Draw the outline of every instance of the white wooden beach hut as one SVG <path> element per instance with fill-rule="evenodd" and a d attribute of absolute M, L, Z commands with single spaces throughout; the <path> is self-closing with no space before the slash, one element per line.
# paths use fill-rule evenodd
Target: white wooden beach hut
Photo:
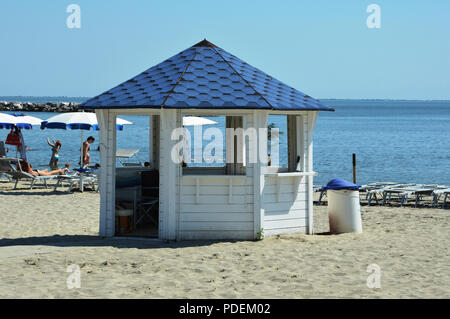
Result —
<path fill-rule="evenodd" d="M 312 135 L 319 111 L 334 111 L 329 106 L 282 83 L 211 43 L 204 40 L 104 93 L 85 102 L 80 106 L 86 109 L 95 109 L 100 127 L 101 176 L 100 183 L 100 236 L 115 236 L 116 175 L 123 174 L 120 170 L 137 168 L 116 168 L 116 119 L 118 115 L 144 115 L 150 118 L 150 166 L 159 176 L 157 224 L 156 232 L 151 233 L 144 230 L 129 233 L 138 236 L 152 236 L 167 240 L 217 239 L 247 240 L 257 238 L 262 230 L 265 236 L 296 232 L 313 234 L 313 178 L 316 174 L 313 169 L 313 142 Z M 226 116 L 226 128 L 243 129 L 244 134 L 225 137 L 227 163 L 220 167 L 187 167 L 172 160 L 172 151 L 180 141 L 172 138 L 173 130 L 182 126 L 182 118 L 189 115 L 200 116 Z M 287 115 L 288 167 L 284 169 L 268 165 L 262 157 L 255 161 L 250 159 L 255 153 L 267 154 L 267 134 L 245 134 L 249 128 L 266 129 L 268 125 L 267 120 L 270 114 Z M 140 172 L 128 171 L 132 174 L 142 174 L 143 167 Z"/>

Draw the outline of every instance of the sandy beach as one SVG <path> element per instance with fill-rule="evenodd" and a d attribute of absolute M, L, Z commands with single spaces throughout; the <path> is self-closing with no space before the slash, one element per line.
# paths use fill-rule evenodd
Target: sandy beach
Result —
<path fill-rule="evenodd" d="M 448 242 L 450 238 L 450 215 L 448 210 L 427 208 L 362 206 L 363 234 L 328 235 L 327 206 L 315 206 L 315 235 L 289 235 L 267 238 L 261 241 L 221 242 L 206 241 L 196 242 L 165 242 L 145 240 L 105 239 L 98 238 L 99 194 L 94 192 L 68 193 L 64 188 L 55 193 L 50 189 L 37 188 L 29 191 L 23 183 L 18 190 L 12 190 L 12 183 L 0 182 L 0 298 L 450 298 L 450 255 Z M 367 266 L 377 264 L 381 270 L 381 288 L 368 288 L 366 283 L 368 275 Z M 79 265 L 81 274 L 81 288 L 68 289 L 66 281 L 70 274 L 66 268 L 72 264 Z"/>

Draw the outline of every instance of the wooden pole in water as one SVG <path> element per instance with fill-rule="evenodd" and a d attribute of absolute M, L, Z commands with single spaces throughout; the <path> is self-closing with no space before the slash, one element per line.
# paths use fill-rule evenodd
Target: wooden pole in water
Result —
<path fill-rule="evenodd" d="M 356 184 L 356 155 L 354 152 L 352 155 L 353 174 L 353 183 Z"/>

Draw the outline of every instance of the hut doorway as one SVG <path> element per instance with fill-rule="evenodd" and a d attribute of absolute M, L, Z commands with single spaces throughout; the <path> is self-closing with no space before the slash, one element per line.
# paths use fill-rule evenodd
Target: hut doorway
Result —
<path fill-rule="evenodd" d="M 115 236 L 137 237 L 158 238 L 159 232 L 159 116 L 130 115 L 119 115 L 134 124 L 125 128 L 127 134 L 116 135 L 115 204 Z M 128 153 L 130 158 L 126 159 Z"/>

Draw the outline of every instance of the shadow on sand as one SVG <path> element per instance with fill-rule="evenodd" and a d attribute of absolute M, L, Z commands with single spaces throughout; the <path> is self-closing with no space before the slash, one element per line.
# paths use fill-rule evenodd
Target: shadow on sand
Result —
<path fill-rule="evenodd" d="M 52 236 L 20 238 L 14 238 L 10 239 L 6 238 L 0 239 L 0 247 L 23 246 L 42 246 L 65 247 L 104 247 L 127 248 L 147 249 L 170 248 L 198 247 L 207 246 L 218 243 L 229 243 L 240 242 L 236 240 L 234 241 L 182 241 L 178 242 L 174 241 L 164 241 L 156 239 L 148 239 L 127 237 L 127 238 L 116 237 L 110 238 L 105 238 L 97 236 L 83 235 L 54 235 Z"/>

